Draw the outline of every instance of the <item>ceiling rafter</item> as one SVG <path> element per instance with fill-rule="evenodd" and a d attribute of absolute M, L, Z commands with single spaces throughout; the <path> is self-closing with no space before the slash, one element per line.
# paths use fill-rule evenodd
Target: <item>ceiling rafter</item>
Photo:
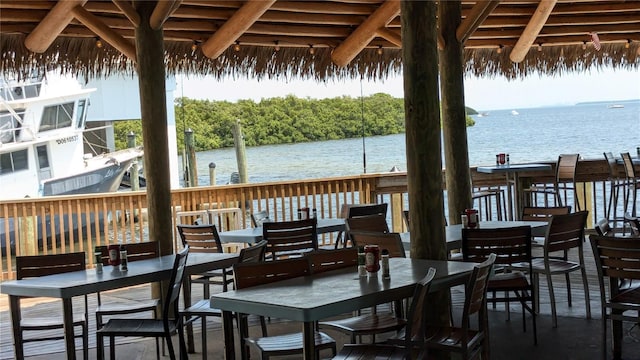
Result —
<path fill-rule="evenodd" d="M 164 23 L 169 17 L 181 4 L 181 0 L 166 0 L 164 1 L 158 1 L 154 10 L 150 18 L 150 27 L 155 30 L 160 29 Z"/>
<path fill-rule="evenodd" d="M 101 21 L 95 16 L 82 7 L 76 7 L 72 9 L 73 15 L 87 27 L 102 39 L 108 42 L 112 46 L 118 50 L 134 62 L 136 61 L 136 50 L 135 46 Z"/>
<path fill-rule="evenodd" d="M 528 24 L 510 54 L 510 60 L 517 63 L 521 62 L 527 54 L 530 48 L 534 43 L 540 32 L 545 24 L 558 0 L 541 0 L 529 23 Z"/>
<path fill-rule="evenodd" d="M 31 51 L 38 53 L 42 53 L 46 51 L 56 38 L 60 34 L 73 18 L 72 9 L 77 6 L 83 6 L 88 0 L 70 0 L 66 1 L 57 2 L 54 7 L 50 10 L 44 18 L 28 36 L 25 40 L 25 47 Z"/>
<path fill-rule="evenodd" d="M 495 0 L 493 1 L 484 1 L 478 2 L 464 20 L 458 27 L 456 34 L 457 40 L 463 45 L 471 35 L 484 21 L 496 7 L 500 4 L 500 0 Z"/>
<path fill-rule="evenodd" d="M 129 20 L 134 27 L 138 27 L 140 23 L 140 19 L 139 15 L 135 9 L 130 2 L 123 0 L 112 0 L 113 4 L 116 5 Z"/>
<path fill-rule="evenodd" d="M 245 32 L 254 23 L 275 3 L 275 0 L 249 0 L 223 25 L 202 45 L 202 51 L 207 57 L 215 59 L 219 56 Z"/>
<path fill-rule="evenodd" d="M 364 49 L 369 42 L 374 39 L 379 29 L 383 28 L 392 20 L 400 14 L 400 0 L 387 0 L 378 8 L 336 48 L 334 50 L 331 56 L 333 62 L 339 66 L 345 66 L 363 49 Z"/>

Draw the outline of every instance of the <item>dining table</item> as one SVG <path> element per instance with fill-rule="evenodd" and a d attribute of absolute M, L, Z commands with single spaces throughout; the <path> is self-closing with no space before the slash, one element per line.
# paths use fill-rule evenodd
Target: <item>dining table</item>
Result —
<path fill-rule="evenodd" d="M 219 234 L 221 242 L 226 243 L 242 243 L 253 244 L 262 240 L 263 236 L 263 227 L 255 227 L 253 228 L 249 228 L 220 232 Z M 320 234 L 343 231 L 346 231 L 346 223 L 344 218 L 318 218 L 317 223 L 317 233 Z"/>
<path fill-rule="evenodd" d="M 549 164 L 531 163 L 519 164 L 508 164 L 498 164 L 490 166 L 477 166 L 476 171 L 480 173 L 495 174 L 504 174 L 506 178 L 508 205 L 508 220 L 519 220 L 521 217 L 524 201 L 523 192 L 524 187 L 521 181 L 522 176 L 520 174 L 523 172 L 543 172 L 552 170 L 552 166 Z M 510 184 L 513 184 L 513 195 L 510 189 Z"/>
<path fill-rule="evenodd" d="M 0 287 L 0 292 L 8 295 L 14 340 L 17 334 L 21 320 L 20 298 L 25 297 L 45 297 L 62 299 L 62 305 L 65 343 L 67 359 L 76 359 L 76 354 L 74 336 L 72 298 L 93 293 L 160 281 L 169 279 L 172 271 L 175 255 L 167 255 L 156 258 L 130 262 L 127 271 L 121 271 L 118 266 L 105 266 L 102 273 L 98 273 L 95 269 L 89 269 L 65 273 L 1 282 Z M 230 253 L 190 253 L 188 257 L 185 272 L 185 278 L 191 275 L 213 270 L 227 268 L 236 263 L 238 259 L 238 254 Z M 20 346 L 15 346 L 16 359 L 23 359 L 24 355 Z M 184 302 L 190 301 L 190 295 L 185 290 L 184 295 Z"/>
<path fill-rule="evenodd" d="M 303 337 L 303 359 L 315 359 L 315 322 L 324 319 L 380 304 L 411 297 L 416 283 L 424 277 L 430 267 L 436 268 L 436 274 L 431 286 L 431 291 L 436 291 L 465 283 L 476 264 L 456 261 L 443 261 L 403 258 L 389 258 L 390 278 L 385 280 L 379 272 L 360 277 L 355 266 L 232 291 L 214 294 L 210 301 L 211 308 L 222 309 L 225 346 L 225 359 L 235 359 L 233 313 L 260 315 L 301 322 Z"/>

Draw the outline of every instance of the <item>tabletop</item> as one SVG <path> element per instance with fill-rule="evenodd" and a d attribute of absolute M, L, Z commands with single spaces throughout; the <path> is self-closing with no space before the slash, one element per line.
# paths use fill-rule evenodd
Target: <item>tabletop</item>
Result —
<path fill-rule="evenodd" d="M 256 243 L 262 240 L 263 232 L 262 227 L 257 227 L 253 228 L 249 228 L 227 231 L 219 233 L 220 238 L 223 243 L 233 242 L 240 243 Z M 333 232 L 342 231 L 346 230 L 345 219 L 341 218 L 331 218 L 329 219 L 319 218 L 317 222 L 317 230 L 318 234 L 328 233 Z"/>
<path fill-rule="evenodd" d="M 434 267 L 437 271 L 431 288 L 435 290 L 464 282 L 476 264 L 463 262 L 426 260 L 406 258 L 391 258 L 390 263 L 390 279 L 383 279 L 380 273 L 360 278 L 356 267 L 352 267 L 238 290 L 214 294 L 211 299 L 211 307 L 227 311 L 260 315 L 306 322 L 315 321 L 374 305 L 412 296 L 415 284 L 425 276 L 429 267 Z"/>
<path fill-rule="evenodd" d="M 119 267 L 105 266 L 102 273 L 98 273 L 93 269 L 89 269 L 60 274 L 2 282 L 0 286 L 0 292 L 13 296 L 40 297 L 66 298 L 125 287 L 168 279 L 172 269 L 175 255 L 168 255 L 157 258 L 136 261 L 129 263 L 128 271 L 120 271 Z M 195 274 L 219 268 L 229 267 L 237 262 L 238 254 L 228 253 L 189 253 L 187 261 L 186 275 Z"/>
<path fill-rule="evenodd" d="M 509 173 L 513 172 L 534 171 L 546 171 L 552 169 L 551 165 L 547 164 L 532 163 L 528 164 L 507 164 L 503 165 L 483 166 L 477 166 L 477 172 L 484 173 Z"/>

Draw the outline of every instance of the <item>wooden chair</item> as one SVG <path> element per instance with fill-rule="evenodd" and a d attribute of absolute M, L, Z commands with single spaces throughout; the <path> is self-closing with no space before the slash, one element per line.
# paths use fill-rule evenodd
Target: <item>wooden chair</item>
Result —
<path fill-rule="evenodd" d="M 640 290 L 636 287 L 629 288 L 620 286 L 628 279 L 640 281 L 640 242 L 636 239 L 629 239 L 617 237 L 592 235 L 590 240 L 597 268 L 601 301 L 602 325 L 602 358 L 607 359 L 607 324 L 609 319 L 612 324 L 612 343 L 613 359 L 621 359 L 622 351 L 622 322 L 627 321 L 638 323 L 640 319 Z M 632 317 L 628 312 L 636 313 Z M 607 285 L 605 277 L 609 280 Z"/>
<path fill-rule="evenodd" d="M 524 207 L 521 218 L 522 221 L 538 221 L 549 222 L 550 218 L 555 215 L 560 215 L 569 214 L 571 211 L 571 206 L 558 206 L 554 207 Z M 532 240 L 532 244 L 535 248 L 537 246 L 541 246 L 544 242 L 544 237 L 533 237 Z"/>
<path fill-rule="evenodd" d="M 621 153 L 624 166 L 624 170 L 626 178 L 625 183 L 625 188 L 623 196 L 624 208 L 624 213 L 630 212 L 633 217 L 637 216 L 637 195 L 640 190 L 640 177 L 636 174 L 633 162 L 629 153 Z M 631 208 L 629 211 L 629 200 L 631 200 Z"/>
<path fill-rule="evenodd" d="M 312 273 L 319 273 L 349 267 L 356 267 L 358 264 L 358 253 L 357 248 L 353 247 L 331 250 L 319 250 L 307 253 L 305 256 L 309 261 Z"/>
<path fill-rule="evenodd" d="M 222 312 L 218 309 L 210 307 L 210 299 L 206 298 L 201 300 L 189 307 L 181 311 L 181 315 L 183 318 L 183 326 L 193 322 L 199 318 L 201 321 L 201 327 L 202 359 L 206 360 L 208 351 L 207 346 L 207 341 L 206 336 L 207 334 L 206 317 L 211 316 L 222 318 Z M 241 249 L 238 259 L 238 263 L 258 263 L 264 261 L 264 256 L 267 242 L 263 240 L 247 248 Z M 263 317 L 260 318 L 263 332 L 263 336 L 266 336 L 266 324 Z"/>
<path fill-rule="evenodd" d="M 604 156 L 607 162 L 609 170 L 609 176 L 608 178 L 610 190 L 609 198 L 605 212 L 605 217 L 611 221 L 617 221 L 620 219 L 617 215 L 618 201 L 621 188 L 624 192 L 625 183 L 624 179 L 619 174 L 617 161 L 611 152 L 603 152 Z"/>
<path fill-rule="evenodd" d="M 182 325 L 182 318 L 180 315 L 178 307 L 178 301 L 188 254 L 189 248 L 186 247 L 176 254 L 169 282 L 169 289 L 163 304 L 162 319 L 114 318 L 108 320 L 103 327 L 96 331 L 97 339 L 97 353 L 98 359 L 104 359 L 104 352 L 103 337 L 109 337 L 110 341 L 110 355 L 111 359 L 115 359 L 115 337 L 119 336 L 128 337 L 147 337 L 162 338 L 166 341 L 170 357 L 172 360 L 176 359 L 172 341 L 170 336 L 178 331 L 179 337 L 179 345 L 181 357 L 186 357 L 186 350 Z"/>
<path fill-rule="evenodd" d="M 382 216 L 386 224 L 386 216 L 388 208 L 388 203 L 382 203 L 380 204 L 343 204 L 341 212 L 341 217 L 348 219 L 376 215 Z M 337 249 L 342 241 L 342 247 L 347 247 L 348 237 L 348 233 L 346 235 L 341 232 L 338 235 L 335 245 Z M 387 233 L 388 231 L 388 224 L 387 227 Z"/>
<path fill-rule="evenodd" d="M 47 255 L 23 256 L 17 256 L 15 260 L 17 280 L 28 278 L 59 274 L 76 271 L 81 271 L 86 269 L 85 252 L 74 253 Z M 21 357 L 24 353 L 24 343 L 40 341 L 60 340 L 64 339 L 64 335 L 62 331 L 64 327 L 63 320 L 59 317 L 22 318 L 19 325 L 18 338 L 14 339 L 14 343 L 16 348 L 16 356 Z M 83 347 L 83 358 L 88 360 L 88 302 L 86 294 L 84 297 L 84 313 L 78 315 L 74 315 L 73 326 L 81 328 L 81 333 L 74 336 L 82 339 Z M 42 332 L 42 337 L 32 337 L 26 338 L 23 336 L 25 332 Z M 50 330 L 60 330 L 61 334 L 56 334 L 48 332 Z"/>
<path fill-rule="evenodd" d="M 373 343 L 375 340 L 375 335 L 399 330 L 404 327 L 406 323 L 402 317 L 402 301 L 395 301 L 395 317 L 392 312 L 378 313 L 374 307 L 371 313 L 364 314 L 346 318 L 328 321 L 319 322 L 319 327 L 323 329 L 332 329 L 349 335 L 351 343 L 356 343 L 356 338 L 365 335 L 371 335 Z M 378 245 L 381 249 L 388 249 L 390 257 L 407 257 L 399 233 L 352 232 L 354 248 L 363 245 Z"/>
<path fill-rule="evenodd" d="M 177 225 L 178 232 L 182 241 L 183 247 L 189 246 L 190 252 L 197 253 L 223 253 L 223 247 L 216 226 L 212 224 L 192 225 L 184 225 Z M 231 269 L 226 270 L 215 270 L 192 276 L 189 281 L 189 286 L 195 283 L 203 285 L 203 299 L 209 299 L 210 295 L 210 285 L 217 285 L 222 286 L 223 291 L 228 291 L 228 286 L 233 283 Z"/>
<path fill-rule="evenodd" d="M 523 330 L 526 331 L 525 309 L 532 315 L 534 344 L 537 344 L 537 334 L 534 290 L 531 265 L 531 226 L 522 226 L 521 227 L 490 229 L 462 229 L 462 252 L 464 261 L 479 262 L 486 261 L 491 254 L 497 254 L 495 265 L 506 269 L 497 273 L 489 279 L 488 292 L 494 294 L 486 300 L 492 303 L 504 303 L 508 314 L 510 301 L 520 302 L 522 307 L 523 323 Z M 529 268 L 527 272 L 517 271 L 509 271 L 509 266 L 520 263 L 529 264 Z M 504 293 L 504 297 L 497 297 L 498 293 Z"/>
<path fill-rule="evenodd" d="M 573 197 L 576 211 L 580 211 L 581 208 L 577 194 L 576 181 L 575 183 L 577 166 L 579 159 L 579 154 L 561 154 L 558 159 L 556 165 L 554 182 L 551 186 L 545 185 L 540 186 L 534 185 L 527 189 L 522 190 L 531 194 L 531 195 L 540 194 L 544 194 L 544 205 L 549 206 L 547 195 L 551 195 L 553 197 L 555 206 L 563 206 L 563 198 L 566 199 L 569 191 L 573 191 Z"/>
<path fill-rule="evenodd" d="M 266 260 L 278 260 L 290 257 L 298 257 L 309 251 L 318 250 L 317 219 L 311 217 L 311 219 L 277 222 L 269 222 L 263 223 L 263 239 L 267 241 L 266 256 Z"/>
<path fill-rule="evenodd" d="M 253 228 L 257 227 L 261 227 L 264 222 L 268 222 L 271 221 L 269 214 L 266 210 L 262 210 L 262 211 L 255 212 L 251 214 L 251 220 Z"/>
<path fill-rule="evenodd" d="M 432 281 L 436 273 L 436 268 L 429 268 L 427 275 L 416 284 L 409 311 L 406 319 L 401 319 L 393 318 L 396 322 L 404 324 L 401 333 L 397 336 L 388 340 L 385 344 L 374 344 L 360 345 L 346 344 L 334 359 L 344 360 L 357 359 L 415 359 L 426 359 L 426 352 L 424 344 L 426 327 L 425 315 L 428 311 L 428 303 L 426 299 Z M 412 355 L 417 352 L 417 357 Z"/>
<path fill-rule="evenodd" d="M 98 305 L 95 310 L 96 322 L 96 328 L 99 329 L 103 326 L 105 316 L 123 315 L 146 312 L 152 312 L 153 318 L 157 318 L 157 311 L 159 303 L 159 299 L 153 299 L 130 301 L 125 303 L 119 302 L 113 302 L 103 303 L 101 293 L 96 293 Z M 151 241 L 149 242 L 131 243 L 126 245 L 128 262 L 132 263 L 139 260 L 155 258 L 159 257 L 158 241 Z M 101 246 L 102 260 L 104 266 L 108 265 L 109 258 L 107 248 L 107 246 Z M 159 358 L 160 350 L 159 339 L 156 337 L 156 347 L 157 355 Z"/>
<path fill-rule="evenodd" d="M 233 265 L 235 286 L 238 290 L 250 287 L 298 277 L 310 275 L 311 271 L 309 260 L 305 257 L 257 263 L 245 263 Z M 259 351 L 261 359 L 267 359 L 271 356 L 277 356 L 303 354 L 303 336 L 301 332 L 281 335 L 255 338 L 248 336 L 248 328 L 245 315 L 241 317 L 240 334 L 240 346 L 242 353 L 242 359 L 249 359 L 245 344 L 248 343 Z M 322 332 L 315 332 L 316 357 L 319 357 L 319 351 L 326 349 L 331 349 L 334 356 L 336 352 L 336 344 L 334 339 Z"/>
<path fill-rule="evenodd" d="M 611 228 L 611 224 L 607 218 L 602 218 L 596 223 L 595 228 L 597 234 L 601 236 L 625 236 L 624 228 Z"/>
<path fill-rule="evenodd" d="M 539 304 L 539 274 L 546 276 L 550 297 L 553 322 L 553 326 L 557 328 L 557 320 L 555 296 L 552 280 L 552 275 L 560 275 L 564 273 L 567 287 L 568 306 L 572 305 L 571 289 L 569 273 L 580 270 L 583 283 L 585 298 L 586 315 L 589 320 L 591 315 L 588 284 L 583 252 L 584 234 L 587 215 L 587 210 L 575 213 L 552 216 L 548 226 L 543 247 L 543 257 L 532 258 L 531 266 L 536 297 L 536 304 Z M 568 252 L 574 249 L 578 252 L 578 262 L 568 260 Z M 530 266 L 519 266 L 512 266 L 522 271 L 527 271 Z"/>
<path fill-rule="evenodd" d="M 465 297 L 461 323 L 460 327 L 452 326 L 427 326 L 425 332 L 427 349 L 456 353 L 464 359 L 473 359 L 482 353 L 482 359 L 489 359 L 489 349 L 488 328 L 486 311 L 486 296 L 491 270 L 496 259 L 496 254 L 490 254 L 486 261 L 475 266 L 470 278 L 465 288 Z M 471 328 L 472 317 L 476 318 L 477 329 Z"/>
<path fill-rule="evenodd" d="M 630 215 L 632 214 L 629 213 L 625 213 L 624 218 L 625 222 L 629 225 L 631 231 L 631 235 L 635 237 L 640 237 L 640 217 L 635 217 Z"/>

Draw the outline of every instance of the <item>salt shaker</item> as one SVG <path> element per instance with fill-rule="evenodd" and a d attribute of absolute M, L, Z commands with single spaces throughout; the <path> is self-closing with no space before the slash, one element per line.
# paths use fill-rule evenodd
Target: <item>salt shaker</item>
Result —
<path fill-rule="evenodd" d="M 358 272 L 360 277 L 366 277 L 367 273 L 365 265 L 366 259 L 365 261 L 365 256 L 364 247 L 362 246 L 358 246 Z"/>
<path fill-rule="evenodd" d="M 314 208 L 312 210 L 312 218 L 317 219 L 317 210 L 318 209 Z"/>
<path fill-rule="evenodd" d="M 389 251 L 386 249 L 382 249 L 381 252 L 381 263 L 382 275 L 383 279 L 390 279 L 389 258 Z"/>
<path fill-rule="evenodd" d="M 96 268 L 96 273 L 101 274 L 103 271 L 102 255 L 101 251 L 94 251 L 95 260 Z"/>

